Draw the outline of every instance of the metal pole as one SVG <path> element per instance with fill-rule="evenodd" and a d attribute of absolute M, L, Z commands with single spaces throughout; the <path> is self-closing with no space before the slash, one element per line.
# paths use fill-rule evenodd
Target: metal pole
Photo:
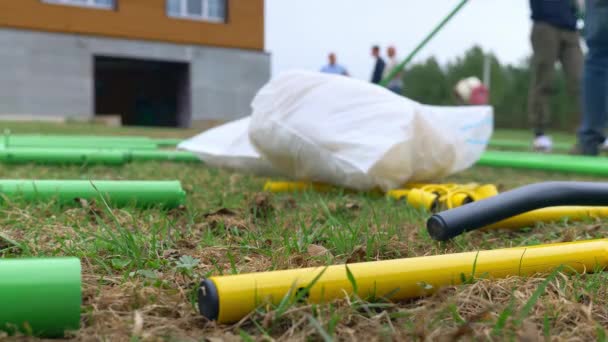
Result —
<path fill-rule="evenodd" d="M 486 54 L 484 59 L 483 76 L 483 82 L 489 92 L 491 85 L 491 65 L 492 59 L 490 54 Z"/>
<path fill-rule="evenodd" d="M 399 73 L 405 68 L 405 67 L 417 54 L 447 23 L 450 19 L 464 7 L 464 5 L 468 3 L 468 0 L 461 0 L 459 4 L 435 27 L 413 51 L 397 66 L 380 82 L 380 85 L 386 87 L 389 82 Z"/>

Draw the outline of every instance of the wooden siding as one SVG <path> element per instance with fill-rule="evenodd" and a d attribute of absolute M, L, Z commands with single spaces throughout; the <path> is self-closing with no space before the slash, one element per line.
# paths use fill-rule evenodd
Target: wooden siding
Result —
<path fill-rule="evenodd" d="M 264 50 L 264 0 L 228 0 L 228 17 L 226 23 L 216 23 L 167 17 L 165 0 L 116 0 L 117 6 L 115 10 L 109 10 L 43 3 L 39 0 L 0 0 L 0 27 L 7 27 L 43 31 L 93 35 L 120 38 L 158 41 L 185 44 L 205 45 L 256 50 Z"/>

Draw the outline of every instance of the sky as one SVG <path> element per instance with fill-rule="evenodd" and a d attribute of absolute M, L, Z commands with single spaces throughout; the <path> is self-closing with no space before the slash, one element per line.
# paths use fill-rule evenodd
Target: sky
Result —
<path fill-rule="evenodd" d="M 361 79 L 369 79 L 374 62 L 369 53 L 371 45 L 378 44 L 384 48 L 388 45 L 396 45 L 400 59 L 404 57 L 458 4 L 460 0 L 266 0 L 266 50 L 271 53 L 272 75 L 294 68 L 316 70 L 327 63 L 327 55 L 331 50 L 337 54 L 339 63 L 346 67 L 352 76 Z M 476 44 L 497 56 L 502 63 L 518 63 L 531 53 L 529 38 L 531 28 L 529 0 L 471 0 L 413 60 L 422 61 L 434 55 L 442 64 L 462 55 L 464 51 Z"/>

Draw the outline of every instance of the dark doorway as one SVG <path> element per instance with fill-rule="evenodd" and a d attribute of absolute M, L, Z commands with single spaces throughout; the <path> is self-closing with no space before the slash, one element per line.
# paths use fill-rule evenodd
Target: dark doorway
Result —
<path fill-rule="evenodd" d="M 152 126 L 179 127 L 187 127 L 190 123 L 191 111 L 190 107 L 189 64 L 183 63 L 98 56 L 94 56 L 95 110 L 96 115 L 121 115 L 123 125 Z"/>

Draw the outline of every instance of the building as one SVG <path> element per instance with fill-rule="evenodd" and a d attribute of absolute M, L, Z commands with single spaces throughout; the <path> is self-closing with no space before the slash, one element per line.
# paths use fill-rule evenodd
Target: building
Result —
<path fill-rule="evenodd" d="M 250 114 L 250 102 L 258 89 L 270 78 L 270 57 L 264 50 L 264 0 L 0 0 L 0 114 L 67 116 L 121 115 L 124 125 L 189 126 L 193 120 L 229 120 Z"/>

